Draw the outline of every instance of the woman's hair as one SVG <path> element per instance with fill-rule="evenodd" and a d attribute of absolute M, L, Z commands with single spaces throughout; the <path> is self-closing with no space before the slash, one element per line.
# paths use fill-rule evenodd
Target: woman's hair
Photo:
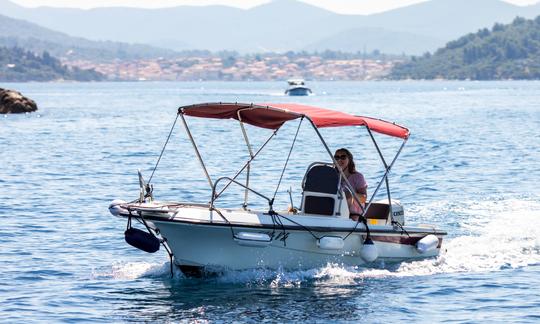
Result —
<path fill-rule="evenodd" d="M 349 163 L 348 164 L 348 172 L 351 174 L 357 173 L 352 153 L 347 149 L 345 148 L 341 148 L 337 150 L 336 150 L 335 154 L 338 154 L 339 152 L 344 153 L 348 156 Z"/>

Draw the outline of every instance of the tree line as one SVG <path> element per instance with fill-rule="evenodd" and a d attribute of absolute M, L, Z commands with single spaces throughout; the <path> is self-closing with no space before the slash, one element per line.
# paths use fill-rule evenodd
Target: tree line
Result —
<path fill-rule="evenodd" d="M 409 61 L 396 65 L 391 72 L 390 79 L 453 79 L 466 80 L 523 79 L 540 79 L 540 16 L 532 20 L 528 20 L 520 17 L 515 18 L 512 23 L 505 25 L 497 23 L 490 29 L 484 28 L 475 33 L 468 34 L 456 40 L 447 43 L 445 47 L 439 49 L 432 54 L 428 52 L 419 57 L 412 57 Z"/>
<path fill-rule="evenodd" d="M 23 49 L 19 47 L 7 48 L 9 47 L 0 47 L 0 81 L 7 82 L 44 81 L 64 80 L 87 81 L 98 81 L 104 79 L 104 75 L 93 70 L 85 70 L 75 67 L 64 65 L 56 58 L 52 56 L 46 51 L 39 55 Z"/>

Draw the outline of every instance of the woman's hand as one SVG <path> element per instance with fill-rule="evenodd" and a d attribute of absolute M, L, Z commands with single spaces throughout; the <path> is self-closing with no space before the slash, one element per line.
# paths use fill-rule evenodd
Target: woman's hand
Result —
<path fill-rule="evenodd" d="M 367 195 L 363 194 L 358 194 L 359 201 L 363 204 L 365 204 L 367 200 Z"/>
<path fill-rule="evenodd" d="M 367 195 L 363 194 L 361 194 L 357 193 L 356 195 L 358 199 L 361 204 L 365 204 L 367 199 Z M 353 197 L 351 195 L 350 199 L 351 197 L 351 203 L 354 203 L 355 201 Z"/>

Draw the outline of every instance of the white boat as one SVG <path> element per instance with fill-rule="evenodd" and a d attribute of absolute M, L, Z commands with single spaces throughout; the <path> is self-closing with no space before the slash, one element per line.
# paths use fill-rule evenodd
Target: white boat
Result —
<path fill-rule="evenodd" d="M 445 232 L 428 225 L 416 226 L 405 225 L 404 210 L 400 202 L 391 198 L 387 177 L 409 136 L 409 129 L 390 122 L 372 118 L 352 115 L 327 109 L 295 104 L 202 103 L 178 108 L 177 119 L 181 118 L 209 184 L 208 204 L 160 201 L 153 197 L 152 185 L 145 182 L 139 172 L 140 190 L 138 199 L 129 203 L 121 200 L 114 200 L 109 207 L 111 214 L 128 220 L 126 242 L 148 252 L 156 252 L 162 244 L 171 258 L 171 268 L 174 263 L 187 275 L 200 275 L 205 272 L 259 268 L 299 270 L 320 267 L 332 262 L 346 266 L 367 266 L 389 262 L 397 262 L 438 256 Z M 252 151 L 244 124 L 276 130 L 285 123 L 300 118 L 299 129 L 305 119 L 313 128 L 329 157 L 327 161 L 314 162 L 307 169 L 302 182 L 302 200 L 299 208 L 274 208 L 274 198 L 267 197 L 249 185 L 251 164 L 274 136 L 275 131 L 257 151 Z M 366 129 L 385 167 L 383 175 L 357 221 L 351 219 L 343 191 L 351 188 L 349 181 L 340 181 L 344 175 L 320 132 L 321 127 L 359 126 Z M 239 121 L 250 157 L 239 171 L 232 177 L 211 178 L 186 122 L 188 116 L 204 118 L 235 119 Z M 383 158 L 372 131 L 397 138 L 404 141 L 390 163 Z M 246 193 L 238 208 L 218 208 L 215 203 L 231 185 L 240 186 Z M 269 206 L 263 210 L 253 210 L 249 208 L 248 193 L 266 201 Z M 387 196 L 384 200 L 373 201 L 383 182 L 386 186 Z M 146 232 L 130 226 L 134 220 L 144 225 Z M 247 175 L 245 184 L 238 180 L 239 174 Z M 297 136 L 292 141 L 291 152 Z"/>
<path fill-rule="evenodd" d="M 302 79 L 290 79 L 286 82 L 288 82 L 288 87 L 285 92 L 286 95 L 293 96 L 306 96 L 312 93 L 311 89 L 309 88 L 305 85 L 305 81 Z"/>

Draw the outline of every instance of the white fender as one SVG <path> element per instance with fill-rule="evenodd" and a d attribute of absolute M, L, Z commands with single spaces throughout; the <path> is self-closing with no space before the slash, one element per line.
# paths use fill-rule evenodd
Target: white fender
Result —
<path fill-rule="evenodd" d="M 371 262 L 375 261 L 378 257 L 378 252 L 376 247 L 371 239 L 370 238 L 365 240 L 360 251 L 360 255 L 363 260 L 368 263 Z"/>
<path fill-rule="evenodd" d="M 123 200 L 115 199 L 110 203 L 109 208 L 110 213 L 114 216 L 120 216 L 121 211 L 122 212 L 126 213 L 128 212 L 127 209 L 124 208 L 120 205 L 127 204 L 127 202 Z"/>
<path fill-rule="evenodd" d="M 439 240 L 436 235 L 430 234 L 420 239 L 416 244 L 416 250 L 421 254 L 428 252 L 429 252 L 436 249 L 439 243 Z"/>
<path fill-rule="evenodd" d="M 239 232 L 234 235 L 234 239 L 238 244 L 242 246 L 257 247 L 265 247 L 269 245 L 272 241 L 271 237 L 267 234 L 263 233 L 245 232 Z"/>
<path fill-rule="evenodd" d="M 327 250 L 339 250 L 343 249 L 344 245 L 344 241 L 342 237 L 336 236 L 324 236 L 317 241 L 317 244 L 319 248 Z"/>

